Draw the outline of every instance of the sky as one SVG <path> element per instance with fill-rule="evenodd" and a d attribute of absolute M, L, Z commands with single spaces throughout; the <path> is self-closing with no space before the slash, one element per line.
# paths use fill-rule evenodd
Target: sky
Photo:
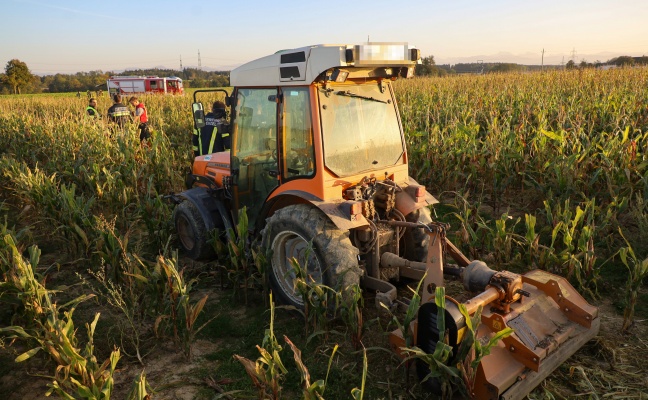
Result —
<path fill-rule="evenodd" d="M 514 62 L 522 64 L 542 64 L 549 65 L 570 61 L 604 61 L 620 55 L 648 56 L 648 0 L 445 0 L 371 0 L 327 0 L 321 1 L 300 0 L 171 1 L 163 0 L 98 1 L 94 0 L 0 0 L 0 67 L 2 71 L 10 59 L 18 59 L 26 63 L 32 73 L 39 75 L 96 71 L 121 71 L 127 69 L 160 67 L 164 68 L 197 67 L 199 53 L 202 69 L 230 70 L 248 61 L 282 50 L 316 44 L 357 44 L 365 42 L 406 42 L 420 49 L 423 56 L 433 55 L 437 64 L 453 64 L 463 62 Z"/>

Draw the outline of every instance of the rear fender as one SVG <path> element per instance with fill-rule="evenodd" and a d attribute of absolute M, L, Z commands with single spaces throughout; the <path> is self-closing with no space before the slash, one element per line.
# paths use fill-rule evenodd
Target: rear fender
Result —
<path fill-rule="evenodd" d="M 216 228 L 223 230 L 232 229 L 234 225 L 230 214 L 222 201 L 210 195 L 210 189 L 203 187 L 195 187 L 176 195 L 181 198 L 194 204 L 201 216 L 208 232 Z"/>
<path fill-rule="evenodd" d="M 356 228 L 367 226 L 370 224 L 363 215 L 355 215 L 353 220 L 351 219 L 350 208 L 353 202 L 344 200 L 334 201 L 323 201 L 310 193 L 296 190 L 289 190 L 269 200 L 261 211 L 263 218 L 259 218 L 257 223 L 262 225 L 265 224 L 265 219 L 270 217 L 277 210 L 293 204 L 300 204 L 309 203 L 318 208 L 341 230 L 346 231 Z M 260 230 L 263 226 L 256 226 Z"/>

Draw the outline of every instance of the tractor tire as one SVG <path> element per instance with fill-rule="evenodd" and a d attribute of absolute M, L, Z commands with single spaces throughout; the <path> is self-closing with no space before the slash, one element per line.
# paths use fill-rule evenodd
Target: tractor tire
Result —
<path fill-rule="evenodd" d="M 359 283 L 361 271 L 358 265 L 358 250 L 350 243 L 349 232 L 338 229 L 322 211 L 310 205 L 296 204 L 280 209 L 267 220 L 267 224 L 262 233 L 263 246 L 272 251 L 271 266 L 269 273 L 270 283 L 280 301 L 300 309 L 304 309 L 304 301 L 295 289 L 295 275 L 290 259 L 295 258 L 301 267 L 306 266 L 308 275 L 318 284 L 323 284 L 333 289 L 341 291 L 350 285 Z"/>
<path fill-rule="evenodd" d="M 402 239 L 402 245 L 403 251 L 402 256 L 408 260 L 420 262 L 426 262 L 429 240 L 430 236 L 426 233 L 424 229 L 418 228 L 407 228 Z M 432 222 L 430 208 L 424 207 L 410 213 L 406 217 L 406 221 L 416 223 L 428 224 Z"/>
<path fill-rule="evenodd" d="M 216 256 L 214 248 L 209 242 L 209 232 L 207 232 L 206 225 L 196 207 L 192 202 L 186 200 L 176 206 L 173 213 L 173 219 L 181 248 L 188 257 L 195 260 L 203 260 L 212 259 Z"/>

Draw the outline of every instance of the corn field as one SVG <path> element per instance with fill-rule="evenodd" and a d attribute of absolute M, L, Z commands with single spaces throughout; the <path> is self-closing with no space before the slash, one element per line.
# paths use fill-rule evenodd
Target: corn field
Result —
<path fill-rule="evenodd" d="M 611 295 L 604 281 L 612 275 L 630 294 L 617 300 L 625 310 L 624 331 L 632 333 L 634 307 L 646 297 L 645 278 L 648 273 L 648 136 L 648 67 L 603 71 L 589 70 L 419 78 L 396 81 L 395 89 L 407 142 L 410 175 L 442 201 L 436 216 L 452 223 L 455 241 L 467 255 L 488 260 L 494 267 L 521 270 L 542 268 L 568 276 L 579 290 L 598 302 Z M 101 316 L 93 313 L 87 326 L 90 348 L 74 351 L 74 366 L 86 356 L 92 358 L 91 372 L 58 373 L 49 393 L 78 398 L 110 398 L 82 393 L 113 389 L 113 375 L 120 356 L 145 364 L 146 335 L 170 338 L 189 359 L 197 333 L 218 315 L 199 316 L 210 308 L 206 296 L 190 297 L 205 270 L 192 277 L 183 275 L 171 224 L 171 207 L 161 196 L 183 190 L 183 177 L 191 163 L 191 96 L 144 96 L 153 132 L 149 147 L 141 146 L 134 126 L 117 131 L 105 121 L 89 119 L 85 114 L 86 100 L 70 96 L 36 95 L 32 96 L 0 96 L 0 246 L 0 269 L 4 280 L 0 289 L 0 307 L 11 303 L 12 311 L 0 315 L 0 345 L 7 346 L 11 340 L 24 340 L 51 350 L 48 337 L 64 337 L 76 349 L 82 346 L 70 330 L 61 333 L 62 320 L 72 324 L 72 312 L 82 302 L 78 298 L 67 311 L 50 300 L 62 294 L 44 286 L 53 267 L 80 274 L 64 285 L 82 285 L 100 300 L 113 305 L 125 323 L 121 333 L 121 353 L 111 347 L 100 352 L 108 357 L 103 364 L 96 357 L 92 339 Z M 617 393 L 617 398 L 642 396 L 646 368 L 629 355 L 622 360 L 610 349 L 616 368 L 627 372 L 623 386 L 616 385 L 618 378 L 582 361 L 563 381 L 576 380 L 576 389 L 565 383 L 547 383 L 534 392 L 534 398 L 561 398 L 575 393 Z M 347 395 L 373 373 L 371 356 L 357 354 L 364 329 L 355 326 L 339 341 L 352 343 L 353 373 L 364 377 L 345 388 Z M 236 270 L 235 289 L 250 285 L 265 289 L 264 276 L 239 277 L 241 269 L 231 259 L 223 274 Z M 141 371 L 128 398 L 143 398 L 150 389 Z M 346 311 L 350 325 L 362 325 L 361 295 L 355 308 Z M 338 346 L 324 357 L 324 372 L 345 375 L 331 367 Z M 98 111 L 103 115 L 111 103 L 108 97 L 99 98 Z M 384 394 L 384 387 L 377 384 L 366 390 Z M 36 352 L 26 351 L 20 361 L 35 356 Z M 256 254 L 258 275 L 265 269 Z M 89 373 L 97 375 L 97 385 L 93 379 L 81 380 Z M 299 355 L 300 370 L 308 372 Z M 627 346 L 629 352 L 646 348 Z M 309 330 L 317 333 L 316 322 Z"/>

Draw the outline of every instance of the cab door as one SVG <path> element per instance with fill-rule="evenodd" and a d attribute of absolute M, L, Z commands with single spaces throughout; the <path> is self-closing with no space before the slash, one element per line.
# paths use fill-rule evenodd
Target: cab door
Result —
<path fill-rule="evenodd" d="M 267 197 L 279 184 L 279 173 L 277 151 L 277 118 L 278 92 L 276 88 L 239 88 L 236 92 L 231 153 L 232 161 L 232 171 L 235 176 L 236 183 L 233 188 L 235 211 L 247 206 L 248 219 L 250 227 L 254 226 Z"/>

